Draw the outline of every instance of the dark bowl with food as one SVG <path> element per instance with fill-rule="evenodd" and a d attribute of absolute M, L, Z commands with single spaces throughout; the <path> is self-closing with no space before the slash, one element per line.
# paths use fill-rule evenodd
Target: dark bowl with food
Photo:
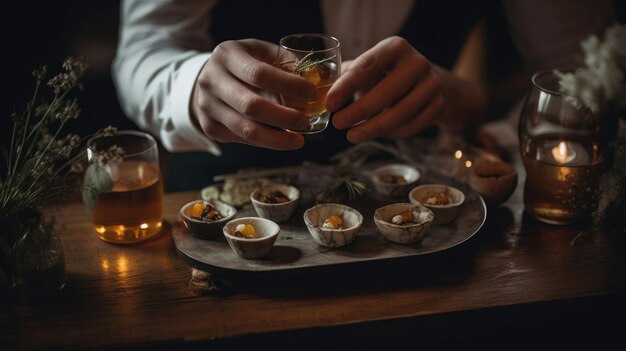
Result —
<path fill-rule="evenodd" d="M 180 210 L 180 215 L 190 234 L 195 237 L 202 239 L 211 239 L 222 235 L 222 229 L 225 223 L 232 219 L 237 212 L 234 207 L 222 202 L 216 200 L 212 201 L 197 200 L 185 204 Z"/>

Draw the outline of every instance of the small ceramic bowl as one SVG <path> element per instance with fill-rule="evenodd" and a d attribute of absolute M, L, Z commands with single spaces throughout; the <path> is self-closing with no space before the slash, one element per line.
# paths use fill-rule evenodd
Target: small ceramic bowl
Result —
<path fill-rule="evenodd" d="M 298 205 L 298 201 L 300 198 L 300 191 L 295 187 L 285 184 L 269 184 L 263 187 L 255 189 L 250 196 L 251 201 L 256 212 L 259 216 L 273 221 L 277 223 L 281 223 L 287 221 L 294 213 Z M 267 203 L 260 200 L 263 195 L 272 191 L 279 191 L 285 195 L 286 195 L 289 200 L 288 202 L 280 203 Z"/>
<path fill-rule="evenodd" d="M 361 213 L 350 207 L 340 204 L 329 203 L 317 205 L 305 211 L 303 218 L 306 225 L 314 240 L 319 244 L 323 246 L 334 248 L 342 247 L 351 243 L 355 240 L 363 221 L 363 217 Z M 323 227 L 324 221 L 334 215 L 342 219 L 342 225 L 341 229 L 332 229 Z"/>
<path fill-rule="evenodd" d="M 264 218 L 254 217 L 244 217 L 232 220 L 223 227 L 223 233 L 231 249 L 240 257 L 246 259 L 255 259 L 264 257 L 268 255 L 272 249 L 280 231 L 279 225 L 272 221 Z M 238 237 L 234 235 L 236 229 L 239 224 L 251 224 L 255 229 L 256 238 L 250 239 Z"/>
<path fill-rule="evenodd" d="M 391 196 L 405 196 L 419 181 L 421 177 L 421 173 L 417 168 L 404 164 L 392 164 L 380 167 L 374 170 L 373 181 L 375 187 L 377 191 L 384 195 Z M 385 178 L 399 177 L 400 176 L 404 178 L 405 182 L 404 184 L 398 184 Z"/>
<path fill-rule="evenodd" d="M 480 194 L 485 200 L 489 204 L 496 207 L 507 201 L 516 189 L 518 178 L 517 172 L 511 164 L 500 161 L 482 161 L 473 166 L 468 181 L 469 185 Z"/>
<path fill-rule="evenodd" d="M 412 204 L 420 204 L 426 207 L 432 211 L 434 215 L 433 224 L 437 225 L 442 224 L 446 224 L 452 222 L 457 216 L 461 206 L 465 200 L 465 196 L 463 192 L 453 187 L 441 184 L 428 184 L 415 187 L 409 194 L 409 199 Z M 450 202 L 444 205 L 429 204 L 427 200 L 432 197 L 444 193 Z"/>
<path fill-rule="evenodd" d="M 179 213 L 183 220 L 183 222 L 192 236 L 202 239 L 209 239 L 217 237 L 221 234 L 223 225 L 228 221 L 234 217 L 237 212 L 234 207 L 219 201 L 212 201 L 196 200 L 198 201 L 193 201 L 186 204 L 180 209 Z M 194 204 L 199 203 L 205 205 L 209 203 L 214 205 L 216 209 L 220 214 L 222 218 L 215 221 L 206 221 L 194 218 L 191 215 L 191 210 Z"/>
<path fill-rule="evenodd" d="M 376 225 L 381 232 L 389 241 L 400 244 L 412 244 L 420 241 L 433 222 L 434 216 L 433 212 L 424 206 L 419 204 L 403 203 L 395 203 L 377 209 L 374 214 L 374 221 Z M 414 222 L 403 224 L 394 224 L 391 219 L 405 210 L 411 210 L 415 217 Z"/>

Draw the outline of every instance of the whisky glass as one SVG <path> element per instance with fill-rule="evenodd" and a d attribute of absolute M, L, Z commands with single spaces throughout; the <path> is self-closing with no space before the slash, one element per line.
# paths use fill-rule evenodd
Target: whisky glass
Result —
<path fill-rule="evenodd" d="M 314 134 L 325 130 L 329 122 L 330 114 L 326 107 L 326 96 L 331 87 L 340 75 L 341 63 L 340 43 L 336 38 L 322 34 L 309 33 L 311 34 L 294 34 L 283 37 L 280 41 L 276 66 L 286 71 L 303 77 L 313 83 L 317 88 L 317 97 L 312 100 L 300 99 L 281 94 L 280 98 L 283 105 L 304 112 L 309 118 L 309 126 L 304 130 L 289 130 L 302 134 Z"/>
<path fill-rule="evenodd" d="M 148 134 L 137 131 L 120 131 L 112 136 L 100 136 L 90 140 L 87 145 L 87 152 L 89 163 L 96 162 L 107 171 L 114 183 L 112 191 L 98 194 L 98 199 L 96 207 L 92 214 L 92 223 L 95 232 L 100 239 L 111 243 L 126 244 L 139 242 L 152 237 L 160 231 L 162 224 L 163 190 L 162 179 L 159 169 L 158 147 L 154 138 Z M 113 147 L 121 149 L 123 153 L 119 159 L 113 159 L 104 156 Z"/>

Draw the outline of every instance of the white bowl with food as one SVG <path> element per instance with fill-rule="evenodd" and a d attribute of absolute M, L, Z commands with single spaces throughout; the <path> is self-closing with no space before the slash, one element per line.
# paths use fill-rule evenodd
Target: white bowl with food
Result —
<path fill-rule="evenodd" d="M 431 226 L 434 218 L 433 212 L 424 206 L 419 204 L 403 203 L 395 203 L 378 208 L 374 214 L 374 221 L 377 227 L 387 240 L 395 243 L 407 245 L 421 241 L 425 234 Z"/>
<path fill-rule="evenodd" d="M 255 259 L 265 257 L 271 252 L 280 231 L 279 225 L 272 221 L 264 218 L 254 217 L 242 217 L 228 222 L 223 228 L 223 233 L 231 249 L 240 257 L 246 259 Z"/>
<path fill-rule="evenodd" d="M 285 184 L 269 184 L 256 189 L 250 194 L 250 199 L 256 212 L 259 216 L 273 221 L 277 223 L 281 223 L 289 220 L 297 208 L 300 197 L 300 192 L 296 187 Z"/>
<path fill-rule="evenodd" d="M 404 164 L 390 164 L 375 169 L 373 173 L 373 182 L 375 187 L 378 192 L 384 195 L 393 197 L 404 196 L 418 183 L 421 178 L 421 172 L 415 167 Z"/>
<path fill-rule="evenodd" d="M 363 217 L 360 212 L 350 207 L 340 204 L 330 203 L 328 204 L 320 204 L 306 210 L 303 216 L 305 224 L 313 238 L 318 244 L 327 247 L 336 248 L 351 244 L 356 238 L 359 230 L 363 222 Z"/>
<path fill-rule="evenodd" d="M 433 225 L 447 224 L 455 220 L 465 199 L 464 193 L 458 189 L 444 184 L 426 184 L 415 187 L 409 194 L 410 203 L 423 205 L 432 211 L 434 215 Z"/>
<path fill-rule="evenodd" d="M 202 239 L 211 239 L 219 236 L 225 223 L 231 219 L 236 215 L 237 211 L 234 207 L 222 202 L 216 200 L 212 201 L 197 200 L 188 203 L 181 207 L 179 212 L 184 224 L 187 228 L 192 236 Z"/>

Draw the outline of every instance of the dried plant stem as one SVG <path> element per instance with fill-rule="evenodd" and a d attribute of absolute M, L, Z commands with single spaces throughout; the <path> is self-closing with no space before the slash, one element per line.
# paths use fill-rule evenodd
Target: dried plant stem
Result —
<path fill-rule="evenodd" d="M 297 61 L 293 70 L 292 73 L 297 74 L 305 70 L 323 63 L 333 60 L 333 59 L 337 56 L 335 55 L 318 60 L 313 60 L 309 59 L 314 53 L 315 52 L 310 52 L 301 59 Z"/>

